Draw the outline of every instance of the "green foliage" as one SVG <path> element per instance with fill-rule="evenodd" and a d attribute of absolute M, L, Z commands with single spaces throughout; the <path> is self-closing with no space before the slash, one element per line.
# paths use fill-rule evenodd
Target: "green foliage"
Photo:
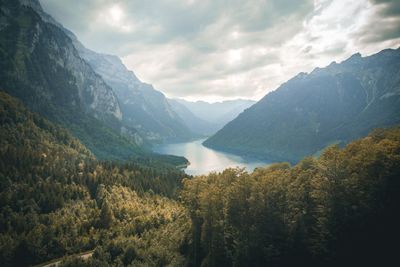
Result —
<path fill-rule="evenodd" d="M 259 168 L 250 174 L 241 169 L 228 169 L 223 172 L 183 180 L 183 173 L 150 157 L 134 162 L 97 161 L 88 149 L 65 130 L 30 112 L 17 100 L 4 93 L 0 93 L 0 261 L 3 266 L 26 266 L 64 257 L 61 264 L 65 266 L 279 266 L 301 265 L 312 266 L 383 265 L 396 259 L 397 243 L 400 237 L 398 212 L 400 201 L 400 128 L 376 130 L 366 138 L 356 141 L 341 149 L 337 146 L 328 147 L 318 159 L 308 157 L 292 167 L 287 163 L 275 164 L 266 168 Z M 86 258 L 79 257 L 79 253 L 94 250 L 93 255 Z M 183 183 L 180 202 L 174 200 Z"/>
<path fill-rule="evenodd" d="M 400 236 L 398 211 L 400 203 L 400 128 L 385 130 L 376 130 L 367 137 L 349 144 L 344 150 L 335 145 L 327 148 L 319 159 L 306 158 L 293 167 L 284 163 L 273 165 L 267 168 L 260 168 L 249 174 L 240 169 L 228 169 L 221 173 L 184 180 L 182 199 L 189 211 L 192 223 L 191 263 L 195 266 L 285 266 L 289 265 L 320 266 L 366 265 L 388 263 L 396 258 L 395 246 Z"/>
<path fill-rule="evenodd" d="M 103 203 L 101 207 L 100 220 L 100 224 L 102 228 L 108 229 L 111 227 L 114 220 L 114 217 L 113 212 L 109 205 L 107 201 L 103 201 Z"/>
<path fill-rule="evenodd" d="M 156 160 L 144 159 L 140 162 L 100 162 L 76 139 L 71 136 L 67 131 L 28 111 L 20 102 L 6 94 L 0 93 L 0 261 L 2 266 L 26 266 L 97 248 L 92 260 L 84 261 L 77 259 L 68 260 L 65 265 L 84 264 L 93 264 L 93 266 L 116 266 L 120 263 L 128 265 L 132 262 L 150 265 L 154 262 L 158 262 L 162 265 L 170 263 L 176 266 L 182 263 L 184 259 L 180 252 L 180 245 L 186 242 L 190 225 L 185 209 L 175 201 L 162 196 L 175 197 L 185 174 L 170 165 L 161 164 Z"/>

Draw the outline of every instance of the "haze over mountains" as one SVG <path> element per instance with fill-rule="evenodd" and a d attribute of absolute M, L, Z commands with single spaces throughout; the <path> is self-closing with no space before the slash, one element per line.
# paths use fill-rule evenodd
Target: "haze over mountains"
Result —
<path fill-rule="evenodd" d="M 221 129 L 224 125 L 238 116 L 241 112 L 255 103 L 257 101 L 240 99 L 234 100 L 229 100 L 220 102 L 210 103 L 203 101 L 192 102 L 181 99 L 169 99 L 170 104 L 193 132 L 203 135 L 210 135 Z"/>
<path fill-rule="evenodd" d="M 73 34 L 58 23 L 42 10 L 38 1 L 21 1 L 21 5 L 12 1 L 6 1 L 1 10 L 1 44 L 0 59 L 1 63 L 0 86 L 2 90 L 21 99 L 32 110 L 67 128 L 100 158 L 126 158 L 134 155 L 143 154 L 142 147 L 153 143 L 188 140 L 197 135 L 190 131 L 183 121 L 172 109 L 164 95 L 151 86 L 138 80 L 134 73 L 126 69 L 118 57 L 96 53 L 84 47 Z"/>
<path fill-rule="evenodd" d="M 144 139 L 151 142 L 176 141 L 189 140 L 192 136 L 192 134 L 183 122 L 171 108 L 162 93 L 154 89 L 152 85 L 141 82 L 132 71 L 128 70 L 117 56 L 111 55 L 107 55 L 95 52 L 85 47 L 72 32 L 65 28 L 42 10 L 39 4 L 34 1 L 27 1 L 26 4 L 34 8 L 43 19 L 57 26 L 65 32 L 71 39 L 81 58 L 88 62 L 95 72 L 102 77 L 105 82 L 110 85 L 118 97 L 120 103 L 123 116 L 122 121 L 124 125 L 135 128 Z"/>
<path fill-rule="evenodd" d="M 38 1 L 21 1 L 22 5 L 10 4 L 1 10 L 2 14 L 1 28 L 2 32 L 0 87 L 6 92 L 21 99 L 32 110 L 67 128 L 100 158 L 123 158 L 144 153 L 142 147 L 165 142 L 181 142 L 217 133 L 205 142 L 207 146 L 240 154 L 255 156 L 270 160 L 286 160 L 295 162 L 304 156 L 314 154 L 328 144 L 345 143 L 366 134 L 375 127 L 392 125 L 398 123 L 398 50 L 386 50 L 371 57 L 363 58 L 357 54 L 340 64 L 333 63 L 326 68 L 314 70 L 311 74 L 300 74 L 266 96 L 256 104 L 250 100 L 236 100 L 212 103 L 200 101 L 192 102 L 179 99 L 168 99 L 149 84 L 141 82 L 134 73 L 126 68 L 118 57 L 95 52 L 84 47 L 74 35 L 42 10 Z"/>
<path fill-rule="evenodd" d="M 95 52 L 83 46 L 72 32 L 66 29 L 49 15 L 44 12 L 37 1 L 21 1 L 22 5 L 31 7 L 39 16 L 34 18 L 45 27 L 49 28 L 58 33 L 50 36 L 57 43 L 62 37 L 69 46 L 69 53 L 74 55 L 75 61 L 68 66 L 68 71 L 72 71 L 76 76 L 84 74 L 82 83 L 91 88 L 93 103 L 88 103 L 92 110 L 107 95 L 100 87 L 88 85 L 85 79 L 92 77 L 98 83 L 103 83 L 108 89 L 114 100 L 103 101 L 103 107 L 97 109 L 97 113 L 91 114 L 112 128 L 116 139 L 124 136 L 126 144 L 115 146 L 132 146 L 131 153 L 135 151 L 134 147 L 154 143 L 186 141 L 196 137 L 213 134 L 229 121 L 233 119 L 244 109 L 251 105 L 255 101 L 238 100 L 211 104 L 204 102 L 193 103 L 182 100 L 175 101 L 169 100 L 160 92 L 154 89 L 152 85 L 141 82 L 134 73 L 126 68 L 118 57 Z M 102 144 L 89 144 L 93 138 L 86 137 L 88 133 L 75 129 L 76 134 L 91 148 L 98 151 L 98 155 L 106 157 L 108 152 L 101 148 Z M 56 63 L 51 60 L 60 61 L 70 60 L 72 56 L 65 56 L 61 54 L 57 54 L 41 64 L 45 67 L 54 70 Z M 100 113 L 115 108 L 115 121 L 106 120 Z M 70 119 L 60 118 L 56 121 L 70 128 L 72 123 L 79 115 L 73 115 Z M 41 39 L 40 32 L 28 37 L 21 45 L 27 46 L 32 42 L 32 38 Z M 62 107 L 58 107 L 56 112 L 42 110 L 42 107 L 37 107 L 37 111 L 45 115 L 60 112 L 65 112 Z M 17 26 L 24 26 L 24 31 L 34 32 L 36 26 L 35 22 Z M 4 68 L 5 72 L 18 72 L 18 66 L 9 65 Z M 81 71 L 82 67 L 77 65 L 78 60 L 82 63 L 90 74 Z M 20 89 L 22 99 L 26 98 L 25 89 Z M 28 51 L 17 51 L 22 56 L 28 56 Z M 8 80 L 5 76 L 3 88 L 7 88 Z M 50 78 L 51 72 L 41 74 Z M 50 99 L 44 106 L 52 106 Z M 32 14 L 20 14 L 22 16 L 35 16 Z M 97 130 L 97 135 L 101 135 L 103 130 Z M 42 49 L 53 49 L 48 43 L 48 48 L 42 47 Z M 12 42 L 18 40 L 8 40 L 10 47 Z M 11 94 L 16 95 L 13 90 L 8 90 Z M 29 77 L 31 81 L 39 77 Z M 187 109 L 186 110 L 178 104 L 183 104 Z M 28 13 L 32 11 L 24 10 L 23 12 Z M 76 128 L 85 128 L 81 125 Z M 42 83 L 40 87 L 46 87 Z M 56 92 L 56 97 L 60 97 Z"/>
<path fill-rule="evenodd" d="M 206 146 L 227 151 L 259 157 L 266 159 L 296 162 L 305 156 L 313 155 L 328 144 L 344 144 L 354 139 L 364 136 L 373 129 L 379 127 L 388 127 L 400 123 L 400 48 L 384 50 L 372 56 L 363 57 L 359 54 L 355 54 L 348 59 L 338 64 L 334 62 L 325 68 L 317 68 L 309 74 L 301 73 L 282 85 L 275 91 L 268 94 L 256 104 L 241 114 L 213 136 L 204 142 Z"/>
<path fill-rule="evenodd" d="M 82 58 L 86 60 L 92 67 L 113 89 L 116 93 L 120 103 L 123 116 L 122 120 L 125 124 L 137 129 L 140 135 L 148 141 L 153 142 L 176 141 L 183 141 L 188 140 L 193 137 L 193 134 L 178 115 L 172 108 L 166 98 L 161 92 L 154 89 L 152 85 L 141 82 L 132 71 L 128 70 L 117 56 L 106 55 L 94 52 L 86 48 L 76 39 L 75 43 Z"/>

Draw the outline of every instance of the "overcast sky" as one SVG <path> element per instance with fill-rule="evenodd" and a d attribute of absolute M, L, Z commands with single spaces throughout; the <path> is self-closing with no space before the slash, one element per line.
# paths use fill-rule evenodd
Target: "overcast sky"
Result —
<path fill-rule="evenodd" d="M 400 0 L 218 0 L 40 0 L 45 10 L 66 27 L 74 32 L 87 47 L 96 51 L 120 56 L 129 69 L 133 70 L 142 81 L 150 83 L 170 97 L 179 97 L 191 100 L 204 100 L 211 101 L 240 98 L 259 99 L 299 72 L 308 72 L 317 67 L 324 67 L 332 61 L 339 62 L 357 52 L 368 55 L 389 47 L 396 48 L 400 46 Z"/>

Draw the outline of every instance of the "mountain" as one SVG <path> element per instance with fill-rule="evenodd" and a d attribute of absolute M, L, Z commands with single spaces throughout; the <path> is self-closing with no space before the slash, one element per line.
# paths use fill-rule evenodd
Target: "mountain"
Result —
<path fill-rule="evenodd" d="M 72 40 L 80 55 L 84 59 L 91 65 L 95 72 L 101 76 L 113 89 L 120 101 L 122 113 L 122 121 L 125 125 L 137 129 L 142 137 L 151 142 L 178 141 L 183 141 L 192 138 L 193 134 L 189 129 L 181 118 L 173 109 L 167 100 L 163 93 L 154 89 L 152 85 L 141 82 L 132 71 L 128 70 L 117 56 L 101 54 L 90 50 L 84 47 L 76 38 L 73 34 L 70 34 Z"/>
<path fill-rule="evenodd" d="M 131 128 L 136 129 L 141 137 L 150 142 L 179 141 L 187 140 L 193 137 L 193 133 L 188 128 L 180 117 L 173 111 L 166 98 L 160 91 L 155 90 L 152 85 L 141 82 L 136 76 L 133 71 L 128 70 L 119 57 L 113 55 L 109 55 L 98 53 L 87 48 L 78 40 L 74 33 L 68 30 L 46 13 L 43 10 L 36 0 L 20 0 L 25 4 L 30 6 L 40 15 L 43 20 L 56 26 L 63 31 L 71 39 L 81 58 L 85 60 L 92 68 L 113 90 L 117 96 L 121 107 L 122 117 L 123 132 Z"/>
<path fill-rule="evenodd" d="M 282 160 L 295 162 L 304 156 L 314 154 L 327 145 L 335 143 L 341 144 L 365 135 L 373 128 L 390 126 L 400 123 L 400 49 L 387 49 L 366 58 L 357 53 L 339 64 L 334 62 L 325 68 L 318 68 L 308 74 L 301 73 L 282 85 L 276 90 L 268 94 L 256 104 L 244 112 L 209 139 L 204 142 L 206 146 L 236 153 L 260 157 L 271 160 Z"/>
<path fill-rule="evenodd" d="M 1 2 L 0 39 L 0 89 L 22 100 L 30 109 L 67 128 L 77 137 L 99 158 L 112 158 L 119 159 L 141 154 L 141 150 L 135 141 L 136 131 L 132 128 L 125 130 L 130 133 L 126 138 L 121 136 L 122 126 L 122 112 L 117 96 L 109 85 L 97 74 L 93 70 L 89 64 L 81 58 L 72 41 L 58 26 L 47 22 L 32 9 L 31 5 L 41 8 L 37 1 L 15 1 L 7 0 Z"/>
<path fill-rule="evenodd" d="M 178 103 L 182 105 L 188 109 L 193 115 L 209 124 L 207 127 L 207 134 L 212 134 L 223 127 L 227 123 L 235 118 L 244 110 L 248 108 L 253 105 L 256 101 L 239 99 L 237 100 L 231 100 L 213 103 L 209 103 L 204 101 L 200 101 L 192 102 L 181 99 L 174 99 L 174 102 L 169 102 L 176 106 Z M 174 107 L 177 109 L 180 107 Z"/>
<path fill-rule="evenodd" d="M 213 134 L 219 130 L 220 126 L 216 123 L 209 122 L 202 119 L 201 119 L 195 115 L 183 104 L 179 101 L 174 99 L 168 99 L 169 102 L 172 108 L 183 120 L 188 127 L 192 132 L 201 136 L 209 136 Z"/>
<path fill-rule="evenodd" d="M 23 160 L 33 157 L 37 159 L 54 157 L 55 158 L 61 154 L 66 158 L 70 159 L 76 162 L 83 160 L 96 160 L 92 153 L 66 130 L 52 123 L 39 115 L 32 112 L 28 109 L 17 99 L 4 92 L 0 92 L 0 123 L 1 125 L 0 138 L 2 161 L 4 163 L 5 156 L 8 155 L 7 160 L 12 161 L 19 157 Z M 23 150 L 28 150 L 29 148 L 33 149 L 23 157 Z M 12 165 L 6 164 L 8 169 Z M 48 153 L 52 150 L 53 154 Z M 0 169 L 4 171 L 5 167 Z"/>

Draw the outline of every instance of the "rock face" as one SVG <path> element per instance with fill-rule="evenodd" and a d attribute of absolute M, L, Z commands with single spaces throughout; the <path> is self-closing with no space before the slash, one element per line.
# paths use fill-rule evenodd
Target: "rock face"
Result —
<path fill-rule="evenodd" d="M 372 129 L 378 127 L 387 127 L 400 123 L 400 49 L 394 50 L 388 49 L 368 57 L 363 57 L 359 54 L 354 55 L 340 64 L 334 63 L 325 68 L 318 68 L 309 74 L 301 73 L 281 86 L 275 91 L 268 94 L 256 104 L 244 112 L 209 139 L 204 144 L 210 147 L 242 154 L 246 154 L 272 160 L 282 160 L 295 162 L 305 156 L 314 154 L 327 145 L 335 143 L 346 143 L 352 140 L 365 135 Z"/>
<path fill-rule="evenodd" d="M 137 129 L 141 136 L 151 142 L 178 141 L 184 141 L 193 137 L 193 133 L 189 129 L 181 118 L 172 108 L 164 95 L 160 92 L 154 89 L 152 85 L 141 82 L 132 71 L 128 70 L 117 56 L 108 55 L 97 53 L 86 48 L 75 38 L 74 42 L 80 54 L 92 67 L 113 89 L 119 98 L 123 116 L 122 117 L 123 124 Z"/>
<path fill-rule="evenodd" d="M 70 37 L 57 26 L 45 20 L 38 13 L 41 9 L 37 1 L 22 1 L 6 0 L 1 2 L 0 19 L 0 89 L 20 99 L 32 110 L 69 129 L 100 158 L 110 155 L 118 157 L 135 153 L 137 147 L 132 141 L 124 140 L 120 137 L 122 113 L 117 97 L 110 86 L 98 75 L 86 61 L 81 58 Z M 110 147 L 106 149 L 103 140 L 110 140 Z"/>
<path fill-rule="evenodd" d="M 80 57 L 85 60 L 98 75 L 111 87 L 118 97 L 121 108 L 120 118 L 124 127 L 123 133 L 134 137 L 137 142 L 142 143 L 142 137 L 148 141 L 152 142 L 177 141 L 184 141 L 193 137 L 194 135 L 175 111 L 171 107 L 165 96 L 160 92 L 154 89 L 152 85 L 141 82 L 132 71 L 128 70 L 121 60 L 117 56 L 98 53 L 86 48 L 77 38 L 72 32 L 65 28 L 42 10 L 40 5 L 35 4 L 35 1 L 23 0 L 25 4 L 30 6 L 41 16 L 43 20 L 56 26 L 64 32 L 70 38 Z M 133 132 L 128 129 L 136 129 Z"/>
<path fill-rule="evenodd" d="M 40 19 L 36 17 L 37 21 L 32 25 L 23 25 L 35 27 L 33 34 L 24 40 L 27 45 L 31 42 L 30 52 L 36 52 L 35 48 L 39 44 L 39 48 L 47 51 L 49 55 L 48 59 L 54 63 L 54 68 L 62 69 L 69 73 L 73 77 L 74 81 L 69 81 L 78 91 L 78 97 L 85 110 L 91 113 L 97 118 L 102 119 L 109 116 L 114 117 L 118 120 L 122 120 L 122 115 L 118 100 L 116 95 L 110 87 L 96 74 L 88 63 L 80 57 L 79 52 L 75 47 L 73 42 L 71 42 L 69 34 L 63 34 L 64 28 L 50 16 L 43 11 L 38 0 L 19 0 L 21 4 L 20 9 L 28 13 L 30 8 L 41 17 Z M 30 31 L 29 27 L 20 27 L 24 31 Z M 66 80 L 70 77 L 60 77 Z"/>

